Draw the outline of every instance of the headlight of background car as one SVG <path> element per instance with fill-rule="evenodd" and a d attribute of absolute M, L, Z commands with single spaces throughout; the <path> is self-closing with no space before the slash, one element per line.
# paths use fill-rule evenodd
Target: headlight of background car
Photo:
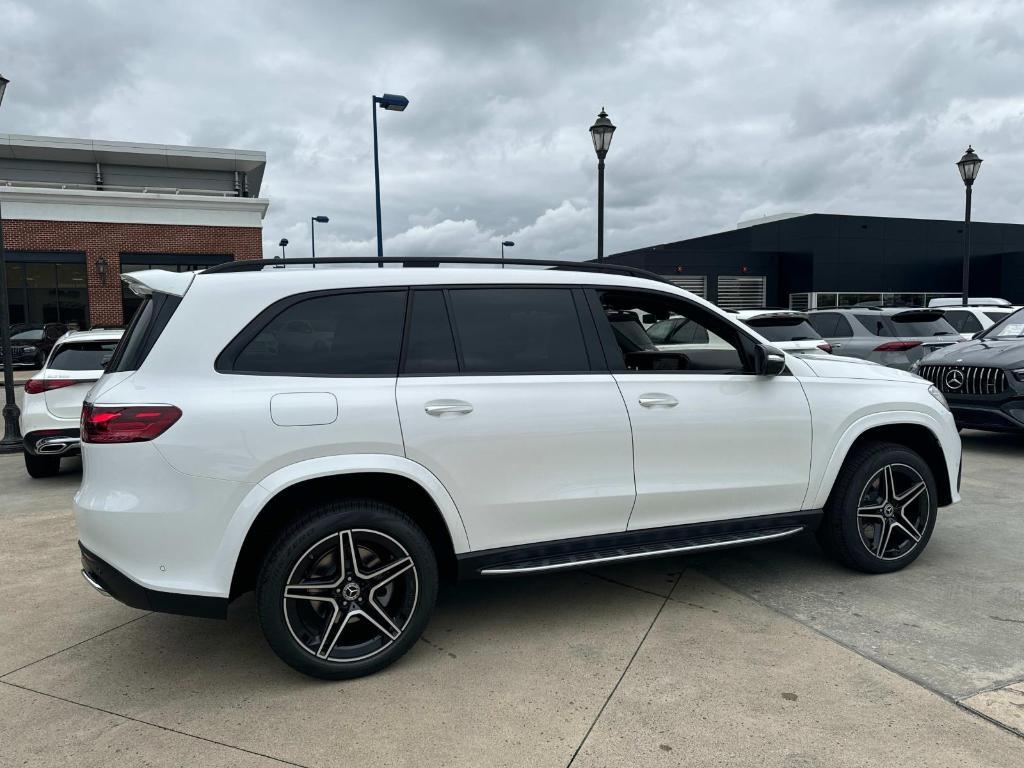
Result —
<path fill-rule="evenodd" d="M 941 404 L 945 409 L 950 410 L 947 400 L 938 388 L 931 384 L 928 388 L 929 394 Z"/>
<path fill-rule="evenodd" d="M 1024 368 L 1013 370 L 1011 372 L 1015 378 L 1019 381 L 1024 381 Z"/>
<path fill-rule="evenodd" d="M 918 360 L 913 362 L 909 369 L 911 373 L 916 373 L 917 371 L 920 367 L 920 361 Z"/>
<path fill-rule="evenodd" d="M 37 351 L 35 346 L 28 345 L 30 346 L 27 346 L 23 347 L 23 352 L 27 354 L 31 354 Z"/>

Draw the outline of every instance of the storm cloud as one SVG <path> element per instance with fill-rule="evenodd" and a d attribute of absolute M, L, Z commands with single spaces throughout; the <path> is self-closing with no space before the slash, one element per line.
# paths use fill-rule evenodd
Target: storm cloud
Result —
<path fill-rule="evenodd" d="M 379 114 L 385 253 L 396 256 L 496 256 L 502 239 L 516 240 L 516 257 L 583 259 L 595 254 L 596 162 L 587 129 L 603 105 L 618 127 L 607 161 L 607 253 L 729 229 L 739 220 L 792 211 L 950 218 L 962 216 L 963 189 L 953 164 L 970 142 L 986 161 L 974 194 L 976 218 L 1019 222 L 1024 183 L 1024 12 L 1022 3 L 826 2 L 476 2 L 449 0 L 390 2 L 65 2 L 0 0 L 0 69 L 12 82 L 0 114 L 0 131 L 258 149 L 269 154 L 263 194 L 273 201 L 264 228 L 265 251 L 272 256 L 281 237 L 290 238 L 290 256 L 307 254 L 310 215 L 331 217 L 317 232 L 317 255 L 374 254 L 371 94 L 402 93 L 411 99 L 407 112 Z"/>

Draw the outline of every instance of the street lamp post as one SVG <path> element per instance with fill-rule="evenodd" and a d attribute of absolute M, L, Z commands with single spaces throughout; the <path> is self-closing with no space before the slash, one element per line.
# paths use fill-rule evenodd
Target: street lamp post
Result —
<path fill-rule="evenodd" d="M 505 247 L 515 247 L 515 242 L 508 240 L 501 242 L 501 248 L 502 270 L 504 267 L 504 258 L 505 256 L 504 251 Z"/>
<path fill-rule="evenodd" d="M 605 159 L 616 127 L 611 122 L 603 107 L 597 119 L 590 129 L 593 143 L 598 159 L 598 224 L 597 261 L 603 260 L 604 252 L 604 179 Z"/>
<path fill-rule="evenodd" d="M 311 255 L 315 263 L 315 260 L 315 224 L 320 223 L 324 224 L 329 222 L 329 218 L 325 215 L 311 216 Z M 312 265 L 315 270 L 316 263 Z M 282 246 L 288 243 L 281 243 Z"/>
<path fill-rule="evenodd" d="M 969 276 L 971 249 L 970 229 L 971 215 L 972 190 L 973 184 L 980 170 L 982 160 L 974 151 L 970 144 L 967 151 L 956 164 L 958 168 L 966 190 L 964 236 L 964 250 L 962 280 L 962 305 L 967 307 L 969 299 Z"/>
<path fill-rule="evenodd" d="M 372 96 L 374 171 L 376 206 L 376 227 L 378 267 L 383 269 L 383 254 L 381 216 L 378 143 L 377 124 L 377 107 L 391 111 L 404 111 L 409 104 L 409 100 L 404 96 L 385 93 L 382 97 Z"/>
<path fill-rule="evenodd" d="M 281 268 L 285 267 L 284 261 L 286 258 L 286 253 L 285 249 L 289 242 L 287 238 L 283 238 L 279 241 L 279 245 L 281 249 L 281 256 L 279 257 L 275 256 L 275 260 L 279 259 L 282 260 L 282 265 L 277 265 Z"/>
<path fill-rule="evenodd" d="M 0 209 L 0 347 L 2 347 L 2 365 L 4 380 L 4 396 L 3 416 L 4 428 L 3 437 L 0 441 L 0 453 L 22 451 L 22 441 L 19 429 L 19 419 L 20 413 L 16 403 L 14 390 L 9 307 L 5 251 L 3 229 L 2 209 Z M 9 81 L 0 74 L 0 104 Z"/>

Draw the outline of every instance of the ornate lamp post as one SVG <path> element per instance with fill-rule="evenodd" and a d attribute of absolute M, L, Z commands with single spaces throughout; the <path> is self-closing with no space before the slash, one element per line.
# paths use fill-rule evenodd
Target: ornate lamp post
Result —
<path fill-rule="evenodd" d="M 972 191 L 973 184 L 980 170 L 981 160 L 970 145 L 966 152 L 956 164 L 958 168 L 966 190 L 964 234 L 964 251 L 962 281 L 962 305 L 967 307 L 969 299 L 969 276 L 971 249 L 970 229 L 971 213 Z"/>
<path fill-rule="evenodd" d="M 603 107 L 595 123 L 589 128 L 593 143 L 598 159 L 598 230 L 597 261 L 603 260 L 604 250 L 604 179 L 605 159 L 616 127 L 611 122 Z"/>
<path fill-rule="evenodd" d="M 8 293 L 5 250 L 4 246 L 2 210 L 0 210 L 0 348 L 2 348 L 2 367 L 4 379 L 3 436 L 0 440 L 0 453 L 17 452 L 23 449 L 19 426 L 20 413 L 16 403 L 14 390 Z M 9 81 L 0 74 L 0 104 Z"/>
<path fill-rule="evenodd" d="M 379 165 L 377 123 L 377 107 L 391 111 L 404 111 L 409 103 L 409 99 L 401 95 L 385 94 L 380 97 L 373 95 L 372 100 L 374 164 L 376 207 L 376 226 L 378 267 L 383 268 L 383 255 L 380 196 Z"/>

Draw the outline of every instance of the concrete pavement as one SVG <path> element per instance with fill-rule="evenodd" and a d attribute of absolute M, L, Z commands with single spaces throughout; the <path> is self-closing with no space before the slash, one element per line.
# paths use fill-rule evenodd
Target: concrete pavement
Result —
<path fill-rule="evenodd" d="M 472 582 L 443 590 L 435 616 L 421 642 L 400 662 L 377 676 L 338 684 L 305 679 L 276 660 L 259 634 L 251 596 L 236 602 L 226 623 L 133 611 L 95 593 L 80 580 L 69 502 L 78 480 L 74 460 L 53 480 L 31 481 L 16 455 L 0 458 L 0 765 L 377 765 L 556 766 L 654 765 L 721 766 L 876 766 L 895 759 L 904 765 L 1024 766 L 1024 739 L 1011 734 L 1017 667 L 1024 625 L 982 617 L 1012 618 L 1024 576 L 1008 566 L 1021 531 L 1017 516 L 1024 479 L 1011 471 L 1024 454 L 1024 444 L 969 435 L 964 504 L 940 518 L 933 543 L 917 565 L 889 577 L 864 577 L 833 568 L 807 540 L 723 553 L 711 557 L 661 560 L 539 578 Z M 964 707 L 975 706 L 983 715 L 1005 720 L 1003 729 Z"/>

